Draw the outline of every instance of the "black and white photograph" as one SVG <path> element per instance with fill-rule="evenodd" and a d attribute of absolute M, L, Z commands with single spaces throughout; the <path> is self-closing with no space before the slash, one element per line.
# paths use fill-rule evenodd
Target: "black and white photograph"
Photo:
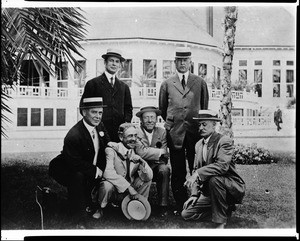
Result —
<path fill-rule="evenodd" d="M 2 2 L 1 13 L 1 86 L 1 240 L 22 240 L 26 237 L 77 236 L 187 236 L 191 237 L 212 236 L 274 236 L 297 237 L 296 222 L 296 37 L 297 3 L 195 3 L 171 2 L 167 3 L 149 2 L 44 2 L 7 0 Z"/>

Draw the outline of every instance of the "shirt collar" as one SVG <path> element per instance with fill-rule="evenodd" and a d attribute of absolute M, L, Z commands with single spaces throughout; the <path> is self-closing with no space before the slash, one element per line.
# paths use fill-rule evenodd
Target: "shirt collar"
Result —
<path fill-rule="evenodd" d="M 188 71 L 184 73 L 180 73 L 177 71 L 178 76 L 181 81 L 183 74 L 185 77 L 185 81 L 187 81 L 189 75 L 189 71 Z"/>
<path fill-rule="evenodd" d="M 113 82 L 115 79 L 115 75 L 113 75 L 111 74 L 106 71 L 105 70 L 105 74 L 107 78 L 109 81 L 109 83 L 112 76 L 113 78 Z"/>
<path fill-rule="evenodd" d="M 206 145 L 208 143 L 210 138 L 211 138 L 212 134 L 210 136 L 205 139 L 203 137 L 203 141 Z"/>
<path fill-rule="evenodd" d="M 95 130 L 95 127 L 90 125 L 83 119 L 84 126 L 85 126 L 90 133 L 92 133 L 93 130 Z"/>

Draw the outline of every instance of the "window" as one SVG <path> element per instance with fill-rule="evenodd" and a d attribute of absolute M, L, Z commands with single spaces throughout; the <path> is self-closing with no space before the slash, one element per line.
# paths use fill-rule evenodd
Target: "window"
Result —
<path fill-rule="evenodd" d="M 28 117 L 27 116 L 28 109 L 26 108 L 17 108 L 17 126 L 27 126 Z"/>
<path fill-rule="evenodd" d="M 255 69 L 254 72 L 254 79 L 255 87 L 255 91 L 258 95 L 258 97 L 262 97 L 262 69 Z"/>
<path fill-rule="evenodd" d="M 280 89 L 281 75 L 281 71 L 277 69 L 274 69 L 273 72 L 273 97 L 280 97 Z"/>
<path fill-rule="evenodd" d="M 255 60 L 254 65 L 262 65 L 262 61 L 260 60 Z"/>
<path fill-rule="evenodd" d="M 239 66 L 247 66 L 247 60 L 239 60 Z"/>
<path fill-rule="evenodd" d="M 41 108 L 31 108 L 31 126 L 41 126 Z"/>
<path fill-rule="evenodd" d="M 247 70 L 245 69 L 240 69 L 239 72 L 239 81 L 242 82 L 246 83 L 247 81 Z"/>
<path fill-rule="evenodd" d="M 286 70 L 286 84 L 287 82 L 286 86 L 287 90 L 286 88 L 286 97 L 294 97 L 294 71 L 292 70 Z"/>
<path fill-rule="evenodd" d="M 85 60 L 82 60 L 78 61 L 78 62 L 81 67 L 81 68 L 77 66 L 75 67 L 74 74 L 74 78 L 75 82 L 80 88 L 84 87 L 85 83 L 86 73 L 86 62 Z"/>
<path fill-rule="evenodd" d="M 68 78 L 68 62 L 64 61 L 63 62 L 59 62 L 58 65 L 57 67 L 56 65 L 56 70 L 57 80 L 67 80 Z"/>
<path fill-rule="evenodd" d="M 273 84 L 273 97 L 280 97 L 280 84 Z"/>
<path fill-rule="evenodd" d="M 122 63 L 122 67 L 121 68 L 118 72 L 117 74 L 118 78 L 124 82 L 130 87 L 131 87 L 132 83 L 132 59 L 127 59 L 126 61 Z"/>
<path fill-rule="evenodd" d="M 286 65 L 293 66 L 294 65 L 294 61 L 288 61 L 287 60 Z"/>
<path fill-rule="evenodd" d="M 99 76 L 103 74 L 105 70 L 104 59 L 96 59 L 96 76 Z"/>
<path fill-rule="evenodd" d="M 280 60 L 273 60 L 273 66 L 280 66 Z"/>
<path fill-rule="evenodd" d="M 199 63 L 198 68 L 198 75 L 201 77 L 205 79 L 207 74 L 207 64 L 205 64 Z"/>
<path fill-rule="evenodd" d="M 279 70 L 273 70 L 273 82 L 276 83 L 280 83 L 281 75 L 281 71 Z"/>
<path fill-rule="evenodd" d="M 191 61 L 190 72 L 193 73 L 194 73 L 194 62 Z"/>
<path fill-rule="evenodd" d="M 142 80 L 145 85 L 146 83 L 146 87 L 154 87 L 156 86 L 157 70 L 157 60 L 153 59 L 149 59 L 147 60 L 143 60 L 143 75 Z"/>
<path fill-rule="evenodd" d="M 57 126 L 65 126 L 66 122 L 66 109 L 57 109 L 57 113 L 56 122 Z"/>
<path fill-rule="evenodd" d="M 167 79 L 176 73 L 175 68 L 176 70 L 175 64 L 173 60 L 163 60 L 163 79 Z"/>
<path fill-rule="evenodd" d="M 45 108 L 44 111 L 44 126 L 53 126 L 53 109 L 51 108 Z"/>

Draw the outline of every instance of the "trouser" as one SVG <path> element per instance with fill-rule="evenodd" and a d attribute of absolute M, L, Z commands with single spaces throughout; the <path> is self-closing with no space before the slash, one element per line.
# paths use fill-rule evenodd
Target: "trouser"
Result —
<path fill-rule="evenodd" d="M 165 164 L 159 164 L 152 167 L 151 167 L 153 171 L 153 179 L 152 181 L 156 182 L 156 186 L 158 197 L 158 202 L 160 206 L 166 206 L 168 205 L 169 193 L 170 173 L 170 167 Z"/>
<path fill-rule="evenodd" d="M 225 182 L 225 177 L 221 176 L 212 176 L 204 185 L 204 192 L 197 201 L 194 206 L 190 205 L 180 213 L 185 220 L 196 220 L 204 222 L 207 221 L 211 221 L 215 223 L 227 223 L 227 214 L 228 206 L 234 203 L 234 199 L 231 195 L 226 189 Z"/>
<path fill-rule="evenodd" d="M 84 217 L 85 213 L 86 207 L 90 205 L 92 200 L 91 199 L 91 191 L 95 185 L 95 182 L 88 180 L 85 176 L 85 175 L 80 172 L 71 172 L 69 176 L 69 181 L 67 186 L 69 202 L 70 202 L 71 211 L 75 214 L 83 215 Z"/>
<path fill-rule="evenodd" d="M 95 189 L 95 187 L 92 191 L 92 201 L 94 202 L 98 202 L 101 208 L 105 208 L 115 195 L 118 195 L 117 190 L 111 182 L 104 180 L 100 182 L 100 184 L 99 188 Z M 131 185 L 137 192 L 143 196 L 148 199 L 151 185 L 152 181 L 145 182 L 140 179 L 140 177 L 137 177 L 133 182 Z M 122 195 L 122 199 L 124 198 L 127 193 L 124 193 L 120 195 Z"/>
<path fill-rule="evenodd" d="M 181 210 L 185 201 L 187 200 L 188 196 L 187 190 L 184 186 L 184 182 L 186 181 L 187 170 L 186 165 L 186 159 L 188 162 L 188 166 L 191 175 L 193 168 L 195 153 L 195 145 L 197 140 L 194 136 L 187 133 L 185 137 L 183 145 L 181 149 L 176 149 L 172 148 L 172 143 L 169 148 L 170 153 L 171 173 L 171 186 L 174 198 L 176 202 L 177 209 Z M 172 140 L 171 139 L 169 134 L 168 141 Z"/>

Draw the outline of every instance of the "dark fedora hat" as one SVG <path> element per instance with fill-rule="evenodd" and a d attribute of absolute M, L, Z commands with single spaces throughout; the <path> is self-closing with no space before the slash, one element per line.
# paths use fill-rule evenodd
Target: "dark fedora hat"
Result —
<path fill-rule="evenodd" d="M 188 47 L 177 47 L 176 49 L 175 58 L 187 58 L 191 57 L 191 49 Z"/>
<path fill-rule="evenodd" d="M 221 121 L 220 117 L 219 119 L 218 117 L 218 113 L 212 110 L 199 110 L 198 115 L 197 117 L 193 117 L 193 119 L 201 121 L 209 120 L 210 121 Z"/>
<path fill-rule="evenodd" d="M 107 49 L 107 53 L 102 55 L 103 60 L 104 59 L 107 59 L 109 56 L 116 57 L 120 59 L 120 61 L 124 62 L 125 60 L 126 59 L 122 57 L 122 52 L 120 50 L 116 49 L 109 48 L 111 49 Z"/>
<path fill-rule="evenodd" d="M 141 117 L 143 113 L 148 112 L 155 112 L 157 116 L 161 115 L 161 111 L 157 108 L 153 106 L 145 106 L 147 107 L 142 107 L 139 112 L 136 113 L 137 118 L 138 117 Z"/>
<path fill-rule="evenodd" d="M 106 107 L 106 105 L 103 105 L 103 98 L 101 97 L 87 97 L 83 99 L 80 107 L 81 109 L 92 108 L 102 107 Z"/>

